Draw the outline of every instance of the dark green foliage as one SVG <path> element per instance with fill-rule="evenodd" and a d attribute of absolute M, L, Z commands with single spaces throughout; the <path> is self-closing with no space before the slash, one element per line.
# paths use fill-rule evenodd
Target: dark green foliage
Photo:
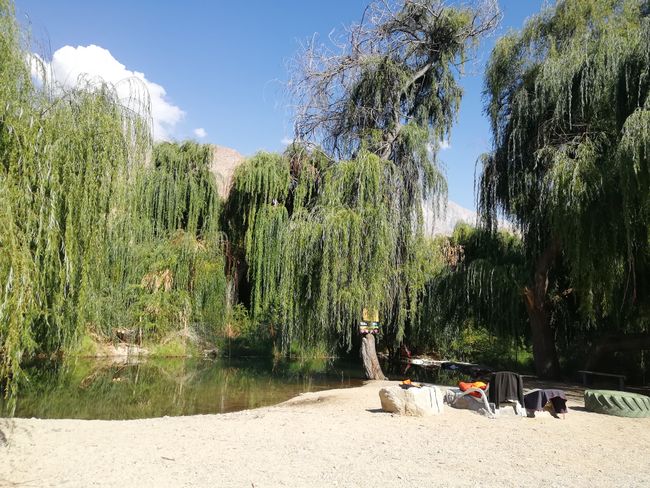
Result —
<path fill-rule="evenodd" d="M 420 332 L 417 336 L 417 344 L 431 344 L 439 351 L 451 348 L 453 343 L 470 329 L 485 330 L 507 343 L 511 341 L 519 344 L 526 335 L 527 322 L 523 299 L 523 286 L 527 277 L 525 256 L 521 241 L 513 234 L 503 231 L 494 234 L 459 223 L 451 237 L 439 237 L 431 244 L 441 265 L 427 282 L 422 304 Z"/>
<path fill-rule="evenodd" d="M 521 32 L 509 34 L 500 40 L 492 53 L 486 74 L 487 111 L 492 123 L 495 151 L 484 158 L 480 190 L 480 202 L 487 225 L 495 225 L 497 212 L 503 212 L 516 221 L 522 233 L 527 255 L 532 263 L 547 250 L 557 245 L 561 255 L 556 263 L 566 274 L 566 281 L 559 272 L 551 275 L 550 289 L 564 285 L 558 296 L 577 296 L 583 325 L 613 323 L 617 329 L 647 329 L 649 320 L 650 266 L 650 20 L 647 2 L 638 0 L 566 0 L 532 18 Z M 551 309 L 557 310 L 558 303 L 551 300 Z"/>
<path fill-rule="evenodd" d="M 416 324 L 417 302 L 427 277 L 423 266 L 422 203 L 426 197 L 435 202 L 444 197 L 446 185 L 435 157 L 438 142 L 448 135 L 462 95 L 456 79 L 456 69 L 466 61 L 468 51 L 482 34 L 494 28 L 497 12 L 449 8 L 439 2 L 419 2 L 373 3 L 364 23 L 352 27 L 342 53 L 331 57 L 313 46 L 306 51 L 291 86 L 299 101 L 296 128 L 297 141 L 284 157 L 259 153 L 238 170 L 226 210 L 228 234 L 241 250 L 239 258 L 247 264 L 252 315 L 280 324 L 283 350 L 287 351 L 292 341 L 304 346 L 324 343 L 332 346 L 338 343 L 350 348 L 363 307 L 379 309 L 389 343 L 401 341 L 408 323 Z M 310 138 L 325 149 L 309 153 L 304 142 Z M 237 224 L 238 215 L 244 215 L 243 225 Z"/>
<path fill-rule="evenodd" d="M 19 375 L 24 355 L 34 352 L 50 353 L 73 348 L 84 335 L 91 333 L 113 340 L 115 327 L 135 328 L 145 340 L 179 329 L 212 338 L 223 323 L 225 312 L 225 284 L 222 242 L 217 228 L 219 209 L 215 176 L 210 172 L 211 149 L 197 144 L 159 145 L 152 151 L 147 115 L 123 106 L 113 87 L 105 84 L 87 84 L 64 92 L 44 80 L 42 88 L 33 87 L 10 2 L 0 1 L 0 183 L 0 381 Z"/>
<path fill-rule="evenodd" d="M 534 373 L 534 368 L 532 362 L 532 354 L 528 345 L 528 341 L 523 338 L 509 337 L 494 334 L 484 327 L 477 326 L 470 318 L 463 327 L 454 335 L 436 342 L 436 352 L 444 358 L 452 358 L 456 360 L 480 364 L 498 370 L 516 371 L 520 373 Z"/>
<path fill-rule="evenodd" d="M 389 224 L 396 221 L 399 193 L 390 190 L 400 183 L 393 164 L 368 153 L 362 153 L 355 161 L 326 165 L 318 152 L 313 155 L 295 146 L 283 157 L 261 153 L 239 168 L 229 203 L 232 228 L 240 222 L 236 216 L 243 215 L 246 223 L 241 231 L 251 284 L 251 310 L 254 320 L 262 318 L 277 322 L 285 352 L 293 341 L 305 346 L 322 343 L 351 345 L 353 329 L 364 306 L 380 307 L 390 316 L 395 294 L 395 279 L 399 271 L 395 253 L 398 246 L 399 233 Z M 243 208 L 236 210 L 234 204 L 239 202 Z M 276 171 L 275 176 L 269 176 L 269 171 Z"/>

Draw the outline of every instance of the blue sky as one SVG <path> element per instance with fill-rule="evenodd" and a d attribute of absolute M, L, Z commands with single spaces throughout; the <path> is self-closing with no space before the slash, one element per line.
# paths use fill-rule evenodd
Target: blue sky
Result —
<path fill-rule="evenodd" d="M 261 149 L 277 151 L 283 150 L 282 139 L 292 135 L 292 126 L 287 114 L 283 83 L 287 76 L 286 62 L 296 53 L 299 43 L 317 33 L 325 37 L 331 30 L 359 20 L 367 0 L 300 1 L 296 0 L 250 0 L 246 2 L 198 1 L 69 0 L 62 2 L 35 0 L 15 0 L 18 19 L 30 28 L 38 52 L 49 57 L 65 46 L 72 47 L 57 54 L 58 65 L 85 67 L 89 59 L 110 64 L 113 73 L 119 73 L 120 62 L 125 70 L 141 73 L 158 94 L 152 102 L 166 125 L 160 127 L 168 137 L 180 140 L 190 138 L 231 147 L 247 156 Z M 449 183 L 449 198 L 466 207 L 474 208 L 474 176 L 476 158 L 489 148 L 489 127 L 482 111 L 482 67 L 496 38 L 486 40 L 479 53 L 479 61 L 461 81 L 465 91 L 458 120 L 450 138 L 450 147 L 441 153 Z M 500 2 L 504 17 L 497 35 L 520 28 L 526 18 L 540 10 L 543 0 L 504 0 Z M 75 50 L 79 46 L 96 45 L 108 51 Z"/>

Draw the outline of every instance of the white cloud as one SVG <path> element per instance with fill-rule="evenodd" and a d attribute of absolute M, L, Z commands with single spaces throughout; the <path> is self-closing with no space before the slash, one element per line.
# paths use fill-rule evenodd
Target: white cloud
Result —
<path fill-rule="evenodd" d="M 74 86 L 84 79 L 91 81 L 99 79 L 114 85 L 120 98 L 126 103 L 133 102 L 134 98 L 140 98 L 138 91 L 141 87 L 145 87 L 150 99 L 150 107 L 153 124 L 153 135 L 156 140 L 166 140 L 170 138 L 175 126 L 185 115 L 181 109 L 167 100 L 166 91 L 161 85 L 150 81 L 145 77 L 144 73 L 127 69 L 125 65 L 116 60 L 108 50 L 96 45 L 74 47 L 66 45 L 54 52 L 51 63 L 45 67 L 51 74 L 56 84 L 64 88 L 69 88 Z M 33 64 L 31 73 L 35 74 Z"/>
<path fill-rule="evenodd" d="M 287 146 L 293 143 L 295 139 L 285 136 L 280 141 L 282 145 Z"/>
<path fill-rule="evenodd" d="M 201 138 L 201 139 L 206 137 L 207 135 L 207 133 L 204 128 L 197 128 L 193 130 L 195 137 Z"/>
<path fill-rule="evenodd" d="M 449 141 L 445 139 L 443 139 L 436 144 L 431 142 L 427 144 L 427 151 L 431 156 L 434 152 L 439 150 L 442 151 L 446 150 L 451 148 L 451 145 Z"/>

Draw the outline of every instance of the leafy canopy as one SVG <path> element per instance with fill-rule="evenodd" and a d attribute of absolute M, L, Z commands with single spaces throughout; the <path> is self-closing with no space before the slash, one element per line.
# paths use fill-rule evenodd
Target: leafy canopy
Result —
<path fill-rule="evenodd" d="M 589 318 L 617 315 L 622 323 L 648 320 L 647 298 L 650 294 L 650 22 L 650 3 L 640 0 L 565 0 L 533 17 L 520 32 L 511 33 L 499 40 L 491 56 L 486 73 L 486 109 L 492 124 L 494 151 L 484 157 L 479 193 L 482 213 L 489 226 L 495 226 L 498 212 L 503 212 L 517 223 L 523 235 L 527 253 L 532 262 L 550 246 L 559 246 L 568 271 L 571 285 L 579 295 L 583 315 Z"/>

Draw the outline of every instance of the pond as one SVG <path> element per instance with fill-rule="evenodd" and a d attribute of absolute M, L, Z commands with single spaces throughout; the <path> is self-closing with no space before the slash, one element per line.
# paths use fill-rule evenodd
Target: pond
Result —
<path fill-rule="evenodd" d="M 281 403 L 301 393 L 358 386 L 363 383 L 363 374 L 359 360 L 320 360 L 304 362 L 275 362 L 259 358 L 203 360 L 205 359 L 150 359 L 140 362 L 119 364 L 92 359 L 79 359 L 63 361 L 38 361 L 26 367 L 28 380 L 20 385 L 13 416 L 20 417 L 92 419 L 132 419 L 170 416 L 224 413 Z M 387 373 L 391 379 L 410 379 L 441 384 L 454 384 L 457 380 L 456 375 L 430 368 L 391 368 L 384 364 Z M 0 415 L 9 417 L 8 404 L 0 404 Z"/>
<path fill-rule="evenodd" d="M 92 419 L 128 419 L 232 412 L 280 403 L 304 392 L 362 385 L 362 373 L 360 367 L 345 361 L 280 362 L 274 364 L 272 360 L 254 358 L 205 360 L 180 358 L 176 359 L 150 359 L 142 362 L 118 364 L 91 359 L 80 359 L 64 361 L 39 361 L 25 368 L 29 380 L 20 385 L 14 416 L 19 417 Z M 1 406 L 3 416 L 8 416 L 8 404 Z"/>

